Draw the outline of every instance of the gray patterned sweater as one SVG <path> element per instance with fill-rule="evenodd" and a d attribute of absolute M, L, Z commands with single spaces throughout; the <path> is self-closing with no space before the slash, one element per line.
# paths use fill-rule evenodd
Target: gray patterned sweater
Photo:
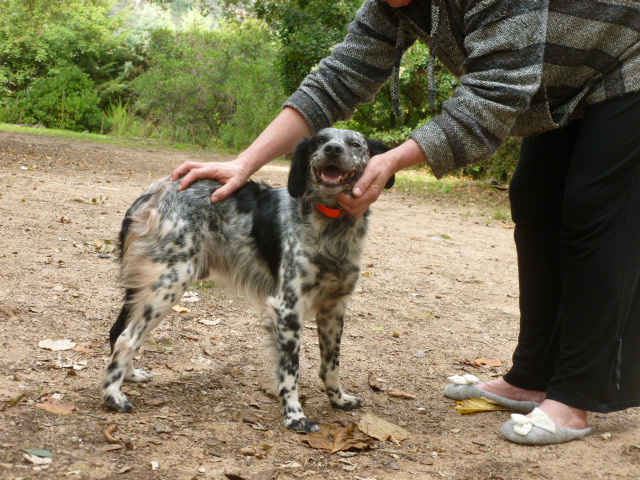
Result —
<path fill-rule="evenodd" d="M 310 73 L 286 103 L 300 112 L 314 132 L 351 116 L 358 105 L 372 101 L 376 93 L 391 75 L 398 48 L 407 48 L 417 39 L 427 42 L 438 58 L 462 83 L 445 103 L 441 114 L 412 133 L 411 137 L 421 146 L 435 175 L 440 176 L 483 159 L 495 151 L 508 135 L 530 136 L 565 125 L 569 121 L 581 116 L 585 106 L 631 92 L 640 90 L 640 0 L 418 0 L 397 10 L 378 0 L 365 0 L 342 43 Z"/>

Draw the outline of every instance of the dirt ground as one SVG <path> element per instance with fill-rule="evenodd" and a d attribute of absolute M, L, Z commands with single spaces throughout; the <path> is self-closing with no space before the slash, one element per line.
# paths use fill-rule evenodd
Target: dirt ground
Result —
<path fill-rule="evenodd" d="M 420 197 L 389 191 L 376 204 L 360 282 L 348 312 L 341 359 L 343 387 L 363 398 L 365 406 L 357 412 L 331 410 L 317 375 L 318 360 L 316 332 L 311 324 L 304 329 L 301 357 L 301 387 L 307 415 L 328 425 L 347 426 L 368 413 L 405 428 L 411 435 L 405 441 L 375 441 L 368 451 L 331 453 L 307 446 L 304 436 L 283 429 L 277 399 L 272 395 L 272 360 L 263 346 L 260 309 L 208 282 L 195 286 L 198 302 L 180 302 L 189 312 L 171 314 L 151 335 L 136 364 L 152 370 L 156 376 L 150 384 L 128 384 L 126 389 L 137 407 L 131 414 L 111 413 L 103 407 L 100 396 L 101 379 L 108 360 L 108 330 L 119 312 L 122 293 L 117 284 L 118 262 L 104 240 L 116 240 L 123 213 L 144 187 L 187 159 L 204 161 L 223 158 L 209 153 L 165 151 L 146 145 L 126 147 L 17 133 L 0 133 L 0 478 L 157 479 L 490 479 L 607 479 L 640 478 L 640 410 L 634 409 L 610 415 L 590 415 L 595 431 L 582 441 L 540 448 L 517 446 L 500 439 L 496 433 L 509 416 L 506 411 L 461 415 L 441 393 L 449 375 L 470 372 L 485 380 L 507 371 L 516 338 L 518 317 L 515 257 L 510 221 L 496 219 L 496 211 L 505 210 L 506 195 L 503 191 L 465 187 L 451 193 Z M 258 177 L 280 186 L 286 184 L 286 163 L 266 167 Z M 75 350 L 54 351 L 43 348 L 45 339 L 75 341 Z M 481 366 L 479 358 L 499 360 L 502 366 Z M 51 456 L 28 456 L 28 449 L 46 450 Z M 394 389 L 408 394 L 408 399 L 392 396 Z M 56 413 L 56 407 L 74 409 L 68 414 Z"/>

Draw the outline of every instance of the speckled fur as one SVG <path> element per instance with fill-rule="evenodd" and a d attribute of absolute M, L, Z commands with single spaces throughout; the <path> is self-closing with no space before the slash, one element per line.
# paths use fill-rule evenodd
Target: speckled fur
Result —
<path fill-rule="evenodd" d="M 125 214 L 120 235 L 122 250 L 121 278 L 126 295 L 121 312 L 110 332 L 112 354 L 103 385 L 103 397 L 108 407 L 121 412 L 132 411 L 133 405 L 121 390 L 122 381 L 147 382 L 153 377 L 149 371 L 133 368 L 132 359 L 146 336 L 179 301 L 190 284 L 214 274 L 232 283 L 249 298 L 268 306 L 268 325 L 277 359 L 276 372 L 278 394 L 282 403 L 285 426 L 295 431 L 310 432 L 319 430 L 318 423 L 305 417 L 299 401 L 299 355 L 302 324 L 306 316 L 316 315 L 321 356 L 320 375 L 331 404 L 340 410 L 360 407 L 360 399 L 343 392 L 338 379 L 340 344 L 346 307 L 357 281 L 369 215 L 329 218 L 315 209 L 318 203 L 337 208 L 336 193 L 350 189 L 362 173 L 370 156 L 386 151 L 386 147 L 353 131 L 326 129 L 302 142 L 296 150 L 286 189 L 250 182 L 220 204 L 211 204 L 210 195 L 221 184 L 210 180 L 200 180 L 180 193 L 176 183 L 165 178 L 150 186 Z M 338 185 L 323 181 L 319 172 L 329 164 L 353 175 Z"/>

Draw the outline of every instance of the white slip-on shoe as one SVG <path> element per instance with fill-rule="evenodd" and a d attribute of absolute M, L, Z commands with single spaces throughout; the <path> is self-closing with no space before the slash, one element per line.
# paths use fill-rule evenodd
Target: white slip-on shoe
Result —
<path fill-rule="evenodd" d="M 543 411 L 535 407 L 530 418 L 519 414 L 513 414 L 511 419 L 504 424 L 500 431 L 500 435 L 507 440 L 517 444 L 530 445 L 547 445 L 563 443 L 582 438 L 592 431 L 592 427 L 587 427 L 583 429 L 575 429 L 556 426 L 549 416 Z"/>
<path fill-rule="evenodd" d="M 481 381 L 473 375 L 467 374 L 463 376 L 456 375 L 448 378 L 452 383 L 446 386 L 444 390 L 444 395 L 449 398 L 457 401 L 473 398 L 479 398 L 483 397 L 493 401 L 515 412 L 528 414 L 540 404 L 533 401 L 522 401 L 514 400 L 480 389 L 477 385 Z"/>

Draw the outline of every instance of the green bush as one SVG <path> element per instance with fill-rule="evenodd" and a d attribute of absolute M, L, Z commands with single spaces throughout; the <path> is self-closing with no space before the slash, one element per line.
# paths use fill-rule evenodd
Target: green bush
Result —
<path fill-rule="evenodd" d="M 402 114 L 398 117 L 394 110 L 391 93 L 392 79 L 384 85 L 372 103 L 360 106 L 350 120 L 341 124 L 348 128 L 360 131 L 370 137 L 379 139 L 392 146 L 402 143 L 409 137 L 410 133 L 434 118 L 441 110 L 442 102 L 451 97 L 458 82 L 455 77 L 451 74 L 438 63 L 435 64 L 436 85 L 438 90 L 434 109 L 429 104 L 428 77 L 429 47 L 421 42 L 417 42 L 404 56 L 400 73 L 400 106 Z"/>
<path fill-rule="evenodd" d="M 259 18 L 267 22 L 279 42 L 279 47 L 273 58 L 278 70 L 281 84 L 287 94 L 293 93 L 304 78 L 319 61 L 330 53 L 332 46 L 341 41 L 347 32 L 347 27 L 363 0 L 338 0 L 330 2 L 323 0 L 256 0 L 251 8 Z"/>
<path fill-rule="evenodd" d="M 512 176 L 518 163 L 521 141 L 519 138 L 510 137 L 505 142 L 492 156 L 479 163 L 466 167 L 462 170 L 462 174 L 477 179 L 493 179 L 502 182 L 508 183 Z"/>
<path fill-rule="evenodd" d="M 134 107 L 142 117 L 154 123 L 165 138 L 204 145 L 213 143 L 234 149 L 246 147 L 278 112 L 284 99 L 273 63 L 275 48 L 264 25 L 254 19 L 241 22 L 223 23 L 218 30 L 210 31 L 196 29 L 180 32 L 159 29 L 152 33 L 149 48 L 149 69 L 131 84 L 136 96 Z"/>
<path fill-rule="evenodd" d="M 8 101 L 28 89 L 36 79 L 55 76 L 67 69 L 76 68 L 88 74 L 97 86 L 102 98 L 114 97 L 126 90 L 124 75 L 126 64 L 134 64 L 137 58 L 121 34 L 121 16 L 112 14 L 113 0 L 68 0 L 60 1 L 38 0 L 2 0 L 0 10 L 0 99 Z"/>
<path fill-rule="evenodd" d="M 278 114 L 285 99 L 276 68 L 272 60 L 275 56 L 277 49 L 268 30 L 262 23 L 252 20 L 246 20 L 240 24 L 230 23 L 220 30 L 219 34 L 230 58 L 226 66 L 225 80 L 222 88 L 232 101 L 231 115 L 220 126 L 218 135 L 223 146 L 236 150 L 246 148 Z"/>
<path fill-rule="evenodd" d="M 32 124 L 38 123 L 50 128 L 66 129 L 77 131 L 87 130 L 92 131 L 97 131 L 101 128 L 102 113 L 98 106 L 99 98 L 95 90 L 95 84 L 88 75 L 76 68 L 70 67 L 60 70 L 54 75 L 37 79 L 32 84 L 27 90 L 19 94 L 17 104 L 23 123 Z"/>
<path fill-rule="evenodd" d="M 136 115 L 135 108 L 131 107 L 129 103 L 119 100 L 109 105 L 106 111 L 106 127 L 108 132 L 116 136 L 136 138 L 144 138 L 158 136 L 157 129 L 153 123 Z"/>

